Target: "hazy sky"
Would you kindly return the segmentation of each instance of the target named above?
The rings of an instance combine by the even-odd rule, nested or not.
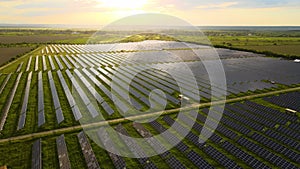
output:
[[[300,0],[0,0],[0,23],[31,24],[67,24],[90,25],[105,25],[117,19],[134,14],[153,12],[172,15],[183,19],[194,25],[252,25],[300,25]]]

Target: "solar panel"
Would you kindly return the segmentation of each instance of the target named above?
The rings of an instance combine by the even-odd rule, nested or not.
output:
[[[57,137],[56,141],[57,147],[58,157],[59,161],[59,165],[61,169],[70,169],[71,167],[71,166],[68,155],[67,147],[65,141],[64,135],[60,135],[62,136]]]
[[[87,164],[87,167],[90,169],[100,169],[100,167],[95,155],[89,142],[87,138],[84,133],[85,132],[81,132],[77,135],[82,151],[82,152],[84,156],[85,160]]]
[[[246,163],[250,166],[257,168],[260,168],[269,169],[271,168],[267,166],[262,162],[253,157],[253,156],[238,148],[234,145],[230,143],[227,141],[225,141],[222,145],[222,147],[230,153],[234,155],[238,158],[245,162]]]
[[[38,71],[39,67],[39,56],[36,56],[35,69],[35,71]]]
[[[72,108],[72,110],[74,117],[76,121],[82,118],[82,115],[77,105],[74,105]]]
[[[24,62],[21,62],[17,68],[16,73],[19,73],[20,72]]]
[[[70,62],[71,63],[75,66],[74,67],[78,69],[80,67],[78,65],[70,56],[66,55],[66,57]]]
[[[107,132],[104,128],[99,128],[97,132],[97,135],[99,139],[106,148],[107,149],[112,150],[112,152],[118,152],[118,151],[115,147],[114,143],[111,139]],[[108,152],[109,155],[113,163],[116,168],[126,168],[126,164],[124,159],[123,158],[123,157],[116,155],[110,152]]]
[[[114,110],[107,104],[108,103],[104,101],[101,105],[108,115],[112,115],[114,112]]]
[[[129,139],[127,137],[123,137],[123,140],[131,152],[137,155],[141,156],[146,157],[146,155],[143,149],[139,146],[135,140]],[[118,125],[117,125],[116,129],[118,132],[123,134],[124,135],[129,136],[129,135],[126,129],[120,124]],[[148,163],[146,162],[151,160],[149,158],[138,158],[137,160],[142,164]]]
[[[53,61],[51,56],[49,54],[48,59],[52,70],[55,70],[56,68]]]
[[[199,168],[211,169],[215,168],[206,161],[197,153],[195,151],[191,150],[187,155],[188,159],[192,161],[194,165],[195,165]]]
[[[68,69],[72,69],[72,67],[67,61],[64,56],[61,56],[62,61],[64,62]]]
[[[17,90],[20,80],[22,76],[22,72],[20,73],[19,73],[16,80],[15,81],[14,85],[9,94],[9,96],[2,110],[2,114],[0,124],[0,131],[2,131],[7,118],[8,113],[12,104],[13,100],[15,96],[15,94]]]
[[[56,113],[56,116],[58,124],[60,124],[64,119],[64,118],[61,108],[59,99],[57,91],[55,85],[52,75],[51,71],[48,71],[48,75],[50,87],[52,95],[52,99],[54,104],[54,108]]]
[[[64,69],[64,68],[58,57],[58,56],[55,55],[54,57],[61,71],[62,70]]]
[[[20,115],[19,122],[17,130],[19,130],[23,128],[25,124],[26,116],[28,101],[30,89],[31,81],[32,77],[32,73],[31,71],[28,75],[27,81],[25,89],[25,93],[24,95],[23,102]]]
[[[38,127],[42,126],[45,122],[45,120],[44,111],[42,111],[38,113]]]
[[[26,71],[27,73],[30,69],[30,67],[32,60],[32,56],[30,56],[30,57],[27,64]]]
[[[180,161],[175,158],[177,157],[172,156],[167,159],[166,160],[166,161],[169,165],[171,168],[185,169],[186,168]]]
[[[42,169],[42,148],[41,139],[36,140],[33,144],[32,149],[32,167],[30,168],[35,169]]]
[[[241,167],[237,165],[234,161],[230,159],[211,146],[208,145],[208,146],[204,148],[204,151],[208,154],[214,159],[220,163],[220,164],[226,168],[241,168]]]
[[[47,69],[47,66],[45,56],[43,54],[42,58],[43,70],[44,71],[48,70]]]

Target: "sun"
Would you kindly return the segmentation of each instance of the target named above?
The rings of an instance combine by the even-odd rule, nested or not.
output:
[[[121,9],[140,9],[145,5],[146,5],[148,0],[98,0],[99,4],[99,6],[108,8]]]

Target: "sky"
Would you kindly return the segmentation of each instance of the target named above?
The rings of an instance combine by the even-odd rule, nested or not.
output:
[[[62,24],[85,25],[105,25],[122,18],[130,15],[146,13],[157,13],[166,14],[180,18],[196,26],[300,26],[300,0],[0,0],[0,23],[9,24]]]

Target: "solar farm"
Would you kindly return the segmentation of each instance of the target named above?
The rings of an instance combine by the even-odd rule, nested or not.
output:
[[[87,168],[91,169],[104,168],[242,168],[300,168],[300,65],[290,60],[267,57],[263,55],[226,49],[216,49],[224,68],[227,86],[225,107],[221,121],[211,137],[203,143],[198,142],[202,129],[213,130],[213,125],[218,120],[208,116],[210,105],[219,98],[212,98],[211,91],[220,92],[219,84],[212,84],[204,65],[216,61],[210,59],[209,46],[168,41],[150,41],[125,43],[76,45],[58,44],[45,45],[0,68],[0,165],[10,168],[32,168],[36,169],[47,168]],[[174,124],[184,131],[190,121],[196,114],[196,122],[183,140],[179,140],[178,133],[169,133],[172,138],[150,139],[147,146],[156,153],[167,148],[162,146],[158,149],[154,145],[163,140],[169,142],[180,142],[175,147],[155,156],[143,158],[131,158],[119,156],[100,147],[82,130],[81,121],[87,118],[99,119],[101,114],[117,132],[127,136],[141,138],[148,138],[166,131]],[[123,118],[123,113],[130,113],[133,108],[145,113],[152,104],[148,97],[153,89],[159,89],[165,93],[167,104],[165,112],[155,120],[148,123],[132,122]],[[172,72],[188,92],[185,96],[191,100],[197,100],[195,94],[200,93],[200,103],[196,110],[185,109],[181,120],[176,119],[181,103],[181,91],[176,81],[167,72]],[[128,139],[118,144],[108,141],[109,133],[99,130],[94,134],[104,145],[116,149],[126,147],[130,150],[146,154],[139,144]],[[198,86],[197,92],[192,86],[189,78],[185,76],[181,63],[188,65],[192,70]],[[159,105],[164,102],[163,97],[156,97],[153,103]],[[130,99],[126,97],[126,87],[130,83],[129,93]],[[113,78],[117,84],[113,92],[111,87]],[[194,50],[185,50],[186,44]],[[217,114],[222,114],[216,109],[212,109]],[[113,104],[116,98],[120,104]],[[205,126],[207,120],[211,123]],[[200,55],[201,61],[195,54]],[[144,50],[141,46],[148,46]]]

